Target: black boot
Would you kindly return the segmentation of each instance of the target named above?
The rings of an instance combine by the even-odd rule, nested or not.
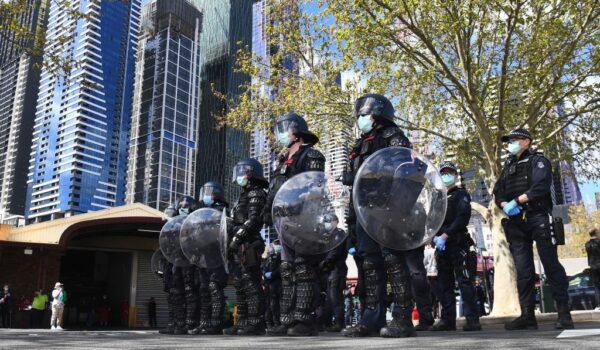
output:
[[[429,331],[454,331],[456,330],[456,326],[447,322],[443,320],[438,320],[434,325],[430,327]]]
[[[329,332],[333,333],[337,333],[341,332],[344,328],[341,322],[335,322],[334,324],[326,328],[326,331]]]
[[[462,327],[463,331],[481,331],[482,329],[481,325],[479,321],[480,320],[467,320],[467,323]]]
[[[399,313],[393,315],[392,321],[385,327],[380,330],[380,336],[386,338],[398,338],[413,337],[417,335],[414,327],[410,318],[403,315]]]
[[[557,321],[555,325],[555,329],[574,329],[574,324],[570,312],[570,306],[568,302],[562,303],[557,302],[557,309],[558,317]]]
[[[168,320],[167,325],[165,328],[159,330],[159,334],[173,334],[174,330],[174,316],[173,305],[172,296],[169,294],[167,297],[168,316]]]
[[[524,308],[521,315],[515,319],[505,323],[505,330],[537,330],[538,328],[537,322],[535,317],[535,313],[533,308]]]
[[[269,328],[266,330],[266,334],[270,336],[283,336],[287,335],[288,329],[288,327],[287,326],[283,324],[280,324],[273,327],[274,328]]]
[[[379,336],[379,330],[372,330],[365,326],[360,324],[355,326],[346,328],[341,331],[341,335],[345,336],[346,337],[368,337]]]
[[[290,336],[317,336],[319,332],[314,323],[297,322],[295,325],[287,330],[287,335]]]
[[[420,319],[418,325],[414,327],[415,331],[428,331],[434,323],[434,321],[432,320],[426,320]]]

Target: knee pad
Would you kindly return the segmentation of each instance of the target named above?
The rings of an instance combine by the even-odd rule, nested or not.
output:
[[[287,262],[282,262],[280,266],[280,271],[281,279],[284,284],[291,283],[291,282],[293,278],[293,266],[291,263]]]

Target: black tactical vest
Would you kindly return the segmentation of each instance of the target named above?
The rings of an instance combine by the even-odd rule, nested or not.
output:
[[[529,152],[526,156],[519,160],[515,159],[508,163],[504,170],[505,184],[505,197],[511,200],[516,198],[530,189],[531,186],[532,166],[534,159],[542,154],[535,152]],[[543,197],[543,198],[523,204],[526,211],[532,211],[547,210],[552,208],[552,201],[550,191]]]

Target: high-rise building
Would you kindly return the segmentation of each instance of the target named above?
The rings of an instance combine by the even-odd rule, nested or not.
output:
[[[196,192],[207,181],[217,181],[222,183],[225,189],[227,199],[231,201],[235,199],[240,189],[232,184],[231,179],[233,168],[238,160],[249,156],[249,135],[245,132],[219,124],[217,117],[227,111],[229,104],[214,93],[217,92],[231,100],[243,92],[243,84],[248,81],[249,77],[235,70],[235,58],[238,49],[250,47],[252,43],[252,0],[194,0],[193,2],[203,14],[203,25],[201,37],[200,117],[198,132],[198,152],[196,170]]]
[[[45,48],[45,59],[48,64],[42,69],[28,179],[26,214],[27,222],[38,222],[116,206],[124,203],[126,173],[136,51],[140,21],[140,0],[82,0],[74,2],[51,2],[46,37],[49,44]],[[58,55],[74,61],[73,69],[57,74],[53,69],[53,63],[48,59],[52,55]],[[69,37],[66,41],[52,42],[56,36]],[[85,15],[73,17],[74,8]]]
[[[596,192],[595,195],[595,200],[596,210],[600,210],[600,192]]]
[[[197,139],[199,116],[200,41],[202,18],[202,13],[187,0],[153,0],[144,6],[142,17],[142,31],[138,49],[134,90],[133,108],[126,196],[127,203],[140,202],[162,211],[170,204],[176,202],[181,196],[195,193],[196,158],[198,154]]]
[[[24,7],[16,15],[17,21],[26,34],[19,36],[5,26],[0,31],[0,223],[17,224],[22,221],[25,209],[25,195],[27,187],[27,177],[35,111],[39,85],[41,57],[32,54],[34,42],[31,38],[44,35],[48,11],[48,0],[30,0],[23,3]],[[7,18],[1,18],[4,23]]]
[[[554,204],[559,205],[569,205],[581,203],[583,198],[582,197],[577,180],[574,173],[572,165],[568,162],[564,160],[554,163],[553,178],[552,195]]]
[[[15,10],[14,13],[0,13],[0,22],[2,25],[0,28],[0,67],[20,57],[23,52],[32,51],[35,38],[39,35],[43,35],[43,31],[46,24],[47,14],[47,9],[49,0],[27,0],[23,1],[11,0],[5,1],[11,3]],[[6,25],[10,22],[15,24],[17,28]]]

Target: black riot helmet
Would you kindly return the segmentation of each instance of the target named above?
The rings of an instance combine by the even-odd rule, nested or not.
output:
[[[189,214],[196,210],[197,206],[197,202],[193,197],[189,196],[182,196],[180,200],[178,201],[177,210],[178,215],[187,214]]]
[[[246,158],[237,162],[233,170],[232,181],[243,187],[248,183],[253,182],[264,188],[268,187],[268,181],[264,177],[263,172],[263,168],[259,161],[253,158]],[[248,180],[246,184],[244,178]]]
[[[381,125],[386,124],[395,124],[394,119],[395,110],[391,102],[385,96],[378,94],[366,94],[356,100],[353,113],[353,118],[358,118],[363,115],[373,115],[376,123]]]
[[[278,118],[275,125],[275,135],[284,134],[291,130],[293,135],[298,137],[302,137],[305,142],[313,145],[319,142],[319,139],[316,135],[309,131],[308,126],[306,122],[303,117],[293,112],[291,112]],[[294,142],[290,142],[287,146],[289,147]]]
[[[225,192],[223,186],[219,183],[215,181],[210,181],[205,183],[200,190],[199,197],[201,201],[204,201],[205,197],[210,197],[212,200],[212,202],[219,202],[226,203],[225,196]],[[208,203],[204,202],[205,205],[212,205]]]
[[[176,205],[172,204],[165,209],[164,213],[167,219],[168,220],[178,215]]]

